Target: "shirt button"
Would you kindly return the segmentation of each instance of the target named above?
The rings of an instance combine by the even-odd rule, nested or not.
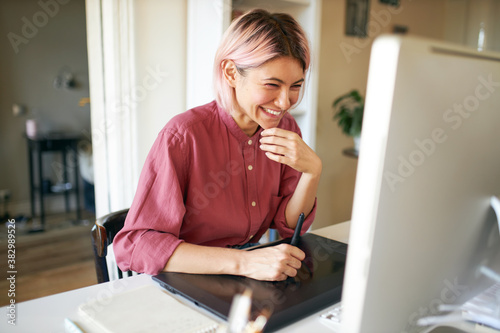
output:
[[[253,200],[251,204],[254,208],[256,206],[256,202],[254,201]]]
[[[254,236],[255,235],[250,235],[249,238],[250,241]]]
[[[250,164],[248,167],[248,170],[252,170],[253,168],[252,164],[251,166]]]
[[[248,140],[248,145],[250,145],[254,142],[251,140],[252,139]]]

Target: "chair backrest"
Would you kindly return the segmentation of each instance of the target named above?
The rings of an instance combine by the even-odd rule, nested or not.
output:
[[[95,265],[98,283],[108,282],[110,279],[106,257],[108,253],[108,245],[112,244],[114,237],[123,227],[129,209],[123,209],[109,214],[97,219],[91,231],[93,248],[94,252]],[[116,264],[115,264],[119,279],[122,278],[124,273],[128,276],[132,276],[132,271],[122,272]]]

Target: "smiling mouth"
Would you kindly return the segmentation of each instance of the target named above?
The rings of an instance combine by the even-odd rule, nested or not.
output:
[[[274,110],[262,107],[261,107],[264,111],[270,114],[275,116],[279,116],[282,112],[281,110],[279,111]]]

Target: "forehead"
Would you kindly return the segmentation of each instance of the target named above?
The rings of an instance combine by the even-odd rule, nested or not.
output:
[[[300,61],[294,58],[288,57],[281,57],[274,59],[270,60],[258,67],[254,68],[249,71],[249,74],[256,78],[265,80],[268,79],[277,79],[288,83],[292,83],[304,79],[304,72],[301,65]]]

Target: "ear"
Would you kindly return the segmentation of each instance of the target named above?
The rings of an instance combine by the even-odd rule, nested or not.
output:
[[[223,75],[225,79],[231,87],[236,88],[237,71],[235,63],[231,60],[227,59],[224,59],[221,64],[221,68]]]

